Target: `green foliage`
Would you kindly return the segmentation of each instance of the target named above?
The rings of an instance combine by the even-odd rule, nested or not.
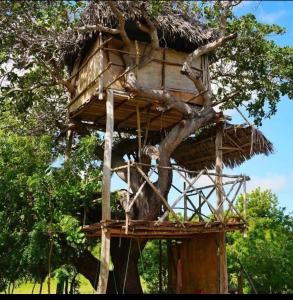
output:
[[[100,194],[100,169],[94,159],[94,149],[97,139],[93,137],[81,139],[80,144],[80,150],[73,153],[72,160],[57,168],[53,168],[51,164],[54,158],[52,148],[52,140],[48,135],[40,138],[25,136],[20,136],[10,133],[7,137],[6,133],[0,132],[0,225],[1,229],[0,238],[0,279],[2,291],[10,281],[33,279],[41,281],[45,278],[48,272],[48,260],[50,236],[53,242],[53,250],[52,263],[53,269],[60,267],[63,263],[64,257],[69,256],[68,249],[76,255],[91,246],[79,228],[82,223],[83,209],[94,205],[92,200]]]
[[[168,269],[167,246],[167,240],[158,241],[160,240],[154,240],[148,242],[144,249],[140,258],[139,265],[139,271],[145,283],[146,287],[148,293],[160,293],[159,287],[160,267],[160,261],[161,259],[162,269],[161,275],[162,281],[162,293],[166,293],[167,291],[168,278],[167,275]],[[160,250],[160,242],[161,244],[161,253]]]
[[[283,95],[287,95],[291,100],[293,97],[293,48],[288,46],[282,47],[277,45],[270,37],[274,35],[281,35],[285,33],[286,29],[274,24],[263,24],[257,21],[256,17],[252,13],[237,18],[231,11],[228,13],[227,28],[227,33],[237,33],[237,38],[229,42],[217,51],[211,66],[211,72],[212,82],[217,89],[216,100],[220,102],[237,93],[231,100],[223,105],[223,108],[232,108],[236,106],[244,105],[249,114],[254,120],[255,124],[261,125],[263,119],[269,118],[277,112],[277,105]],[[204,1],[195,7],[195,11],[206,21],[208,26],[218,28],[220,18],[221,10],[218,2],[213,3],[208,1]]]
[[[278,201],[275,195],[269,190],[262,192],[258,188],[248,195],[248,201],[247,212],[249,227],[248,231],[244,235],[238,232],[228,234],[228,244],[227,248],[228,254],[228,262],[230,277],[230,283],[235,286],[237,285],[237,275],[240,269],[239,260],[249,275],[259,293],[290,293],[293,289],[293,264],[293,220],[292,215],[285,214],[284,209],[278,207]],[[246,274],[244,274],[245,280],[245,290],[250,293],[254,293]],[[238,204],[240,210],[242,206],[243,198],[240,197]]]

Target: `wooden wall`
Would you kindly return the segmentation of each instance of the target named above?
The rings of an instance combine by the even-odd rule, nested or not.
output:
[[[219,245],[221,241],[221,233],[209,233],[205,234],[199,234],[189,239],[183,239],[181,244],[171,244],[168,249],[169,272],[169,278],[168,283],[169,293],[179,293],[198,294],[196,293],[211,294],[220,293],[220,266]]]
[[[185,76],[180,73],[182,63],[186,60],[187,53],[179,52],[169,49],[160,49],[156,53],[153,61],[138,71],[137,76],[138,80],[138,84],[145,88],[156,89],[160,89],[164,88],[171,92],[178,99],[186,101],[193,97],[197,92],[193,83]],[[85,91],[89,84],[94,81],[101,70],[99,68],[99,51],[97,51],[99,44],[98,38],[84,59],[82,60],[77,60],[72,72],[75,73],[86,60],[87,62],[72,80],[77,85],[77,92],[71,105],[68,112],[74,112],[91,98],[96,92],[98,86],[98,82]],[[108,64],[110,60],[113,64],[109,70],[104,73],[103,80],[103,87],[107,86],[112,80],[124,71],[124,65],[121,53],[116,50],[121,49],[121,41],[114,38],[104,46],[103,55],[103,61],[104,69]],[[208,89],[209,85],[208,62],[207,57],[203,57],[193,63],[193,67],[202,71],[203,80]],[[136,58],[137,49],[140,56],[149,51],[149,44],[137,42],[138,48],[133,41],[130,53]],[[123,78],[115,82],[111,87],[118,90],[123,90]],[[202,104],[202,97],[197,98],[190,101],[194,103]]]

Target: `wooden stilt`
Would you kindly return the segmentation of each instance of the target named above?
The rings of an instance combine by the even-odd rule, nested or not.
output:
[[[223,166],[222,168],[223,163],[223,159],[222,142],[223,136],[222,127],[219,127],[217,131],[215,142],[216,161],[215,162],[215,171],[217,175],[215,179],[216,185],[220,187],[220,189],[216,189],[217,204],[218,208],[217,213],[217,217],[219,221],[223,221],[224,212],[223,205],[221,205],[223,196],[222,193],[222,180]]]
[[[102,200],[102,220],[108,220],[111,218],[110,203],[110,192],[111,170],[111,163],[112,143],[114,122],[113,99],[113,90],[109,89],[107,92],[107,100],[106,104],[107,118],[106,122],[105,145],[104,150],[103,173]],[[98,294],[105,294],[107,289],[108,277],[109,273],[110,255],[110,234],[106,228],[102,228],[101,237],[101,258],[99,279],[97,291]]]
[[[223,222],[224,220],[223,194],[222,192],[223,188],[222,184],[223,164],[223,153],[222,149],[223,131],[222,126],[220,126],[217,131],[215,143],[216,155],[216,159],[215,164],[216,168],[215,173],[220,176],[216,176],[215,181],[216,185],[221,188],[216,189],[217,205],[218,206],[217,215],[218,220]],[[219,232],[218,235],[219,241],[218,245],[219,255],[219,294],[228,294],[228,285],[227,262],[226,249],[225,236],[225,232]]]

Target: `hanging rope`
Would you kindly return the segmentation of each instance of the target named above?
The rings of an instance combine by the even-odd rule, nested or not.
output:
[[[99,270],[100,265],[98,264],[97,263],[97,267],[96,274],[94,284],[93,291],[93,295],[96,291],[95,288],[97,285],[97,281]]]
[[[122,293],[124,294],[126,283],[127,274],[128,270],[129,261],[131,249],[132,241],[132,237],[131,237],[129,245],[129,248],[127,260],[125,273],[124,280],[123,289]]]
[[[246,275],[249,282],[252,288],[253,289],[255,294],[258,294],[257,290],[253,282],[251,277],[244,267],[244,266],[241,262],[239,257],[237,253],[233,248],[232,251],[236,257],[237,260],[241,268],[242,266],[243,270]]]
[[[139,239],[137,239],[138,246],[141,260],[142,262],[142,268],[144,273],[145,273],[144,262],[142,253],[139,241]]]
[[[114,270],[113,271],[114,284],[115,288],[116,294],[120,294],[118,292],[116,280]]]

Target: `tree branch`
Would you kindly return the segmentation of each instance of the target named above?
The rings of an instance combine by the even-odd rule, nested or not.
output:
[[[98,24],[96,25],[85,25],[76,29],[79,32],[86,32],[99,31],[115,35],[120,33],[120,30],[118,29],[113,29],[115,28],[106,27]]]
[[[181,72],[182,74],[186,75],[189,79],[193,81],[199,93],[203,93],[203,94],[205,105],[210,105],[212,102],[212,94],[209,90],[205,92],[205,87],[201,79],[200,78],[199,74],[195,73],[191,68],[192,61],[197,59],[201,57],[203,55],[211,52],[222,46],[226,41],[233,39],[237,37],[237,35],[238,34],[234,33],[220,38],[212,42],[198,48],[190,54],[188,55],[186,60],[183,65]]]
[[[120,11],[116,6],[112,0],[109,0],[108,2],[111,9],[117,18],[119,23],[119,32],[122,39],[124,43],[125,48],[128,49],[130,48],[131,43],[129,38],[125,30],[125,19],[123,15]]]

